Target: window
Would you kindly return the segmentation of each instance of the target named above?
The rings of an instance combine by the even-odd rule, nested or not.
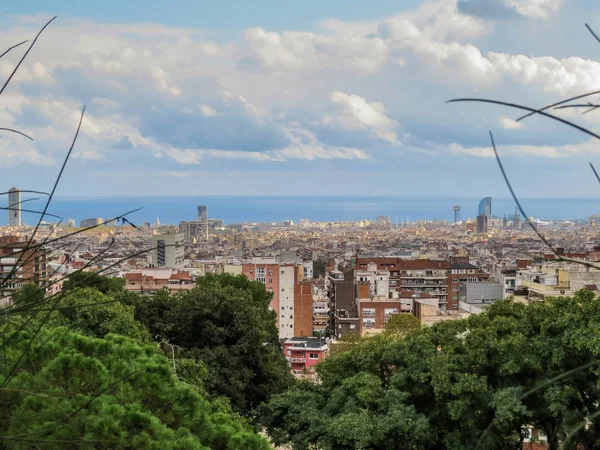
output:
[[[286,317],[285,316],[283,313],[281,316],[282,319]]]
[[[309,353],[309,359],[313,359],[314,360],[319,359],[319,354],[317,353]]]
[[[265,275],[265,268],[257,268],[256,272],[257,276],[261,276],[264,277]]]
[[[453,278],[452,281],[454,283],[458,283],[458,279],[457,278]]]
[[[293,315],[290,315],[290,319],[293,319]]]
[[[286,290],[283,288],[281,288],[281,292],[284,292]]]
[[[366,328],[373,328],[375,325],[375,319],[373,318],[363,318],[363,327]]]
[[[269,278],[268,281],[269,283],[273,283],[273,279],[271,278]]]
[[[386,308],[384,311],[385,316],[390,316],[398,313],[398,312],[397,308]]]
[[[281,270],[280,273],[281,274],[283,275],[285,272],[284,270]]]
[[[363,308],[362,311],[362,315],[365,317],[375,316],[375,309],[373,308]]]
[[[281,308],[282,312],[285,308],[283,305]]]
[[[271,276],[273,275],[273,270],[268,270],[268,275]]]
[[[249,271],[250,274],[253,274],[254,272],[253,268],[252,270],[251,268]]]

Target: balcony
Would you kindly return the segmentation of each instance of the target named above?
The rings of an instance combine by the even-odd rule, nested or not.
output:
[[[291,363],[302,363],[302,364],[306,363],[306,358],[296,357],[288,357],[290,356],[286,357],[286,360]]]

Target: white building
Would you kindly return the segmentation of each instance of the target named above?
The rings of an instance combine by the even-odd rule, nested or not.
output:
[[[280,310],[278,313],[280,317],[279,324],[279,339],[288,339],[295,336],[294,331],[294,275],[295,269],[293,265],[280,265],[279,287],[280,289],[279,300]]]
[[[152,264],[156,267],[166,267],[179,269],[183,268],[184,262],[184,235],[180,233],[170,233],[168,234],[154,235],[152,239],[152,254],[151,252]]]

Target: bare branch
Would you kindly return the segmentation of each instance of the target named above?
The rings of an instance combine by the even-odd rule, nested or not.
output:
[[[592,163],[590,162],[589,164],[595,176],[599,183],[600,183],[600,175],[599,177],[598,173]]]
[[[27,138],[33,141],[34,139],[28,135],[17,130],[9,128],[2,128],[4,127],[0,128],[0,131],[7,131],[18,134]]]
[[[447,101],[446,103],[463,102],[477,102],[495,104],[505,106],[532,112],[530,113],[537,113],[547,117],[565,124],[578,130],[595,138],[600,139],[599,135],[589,130],[574,123],[556,116],[552,115],[541,110],[537,110],[532,108],[517,104],[506,102],[488,99],[474,98],[461,98],[457,99],[452,99]]]
[[[595,39],[600,43],[600,39],[599,38],[592,29],[586,22],[585,25],[585,26]]]
[[[491,130],[489,133],[494,153],[499,167],[506,184],[519,210],[534,232],[542,241],[559,261],[571,262],[598,269],[600,269],[600,267],[587,261],[571,259],[572,258],[566,258],[558,254],[547,239],[538,231],[536,226],[532,222],[522,206],[511,185],[499,156]]]
[[[550,109],[563,104],[568,103],[572,101],[587,97],[598,94],[600,94],[600,90],[594,91],[563,100],[544,107],[540,109],[535,110],[531,110],[531,112],[520,117],[516,121],[518,122],[522,120],[535,114],[539,114],[548,109]]]
[[[7,54],[12,50],[28,42],[28,40],[25,40],[8,48],[8,49],[1,54],[0,53],[0,58],[4,57]]]
[[[23,56],[15,67],[6,81],[0,90],[0,96],[2,94],[18,70],[20,66],[26,58],[31,50],[35,44],[37,40],[44,30],[49,26],[51,22],[55,20],[59,16],[55,16],[47,22],[38,33]],[[5,52],[3,55],[7,53]]]

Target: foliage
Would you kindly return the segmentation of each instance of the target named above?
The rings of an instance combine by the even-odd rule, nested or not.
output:
[[[209,368],[204,386],[210,395],[228,397],[234,410],[247,415],[273,394],[283,391],[292,381],[287,362],[279,345],[274,312],[270,310],[271,294],[267,293],[262,283],[251,281],[244,277],[226,274],[212,275],[200,277],[194,290],[170,295],[168,291],[162,291],[152,296],[127,297],[127,301],[135,306],[135,317],[147,327],[155,341],[165,341],[180,348],[182,356],[202,361]]]
[[[419,320],[414,315],[410,314],[396,314],[389,317],[385,325],[384,332],[386,334],[399,338],[405,337],[407,334],[412,332],[421,328],[421,324]]]
[[[28,353],[27,361],[16,375],[0,392],[0,447],[10,449],[44,448],[49,449],[109,448],[114,449],[270,449],[266,441],[249,431],[225,413],[214,411],[209,402],[192,389],[178,381],[171,371],[168,361],[154,347],[142,346],[132,339],[111,334],[102,339],[84,336],[64,328],[45,331],[27,348],[32,336],[28,331],[20,332],[17,339],[9,350],[9,360],[15,361],[24,350]],[[3,368],[0,381],[5,381],[6,372]]]
[[[460,321],[450,321],[409,333],[402,339],[384,335],[362,340],[352,349],[329,358],[317,367],[321,381],[319,385],[298,384],[285,393],[275,396],[260,411],[260,419],[277,444],[291,442],[297,449],[307,449],[311,444],[323,449],[367,448],[372,449],[495,449],[520,448],[524,425],[532,425],[546,432],[551,449],[575,449],[579,443],[586,448],[596,448],[600,443],[600,390],[599,386],[600,344],[600,303],[590,292],[580,291],[572,298],[557,298],[525,305],[509,301],[501,301],[489,307],[486,313]]]
[[[356,347],[357,344],[367,338],[362,338],[359,333],[350,333],[343,334],[339,339],[330,342],[330,355],[333,355],[351,350]]]
[[[68,276],[63,283],[63,291],[69,291],[76,288],[93,288],[104,294],[121,292],[125,285],[125,280],[122,278],[103,276],[91,271],[76,271]]]
[[[35,329],[43,323],[46,327],[53,326],[65,326],[89,336],[100,337],[110,333],[114,333],[145,341],[149,340],[149,333],[142,324],[134,318],[134,308],[116,301],[111,294],[104,294],[94,288],[80,288],[69,291],[64,295],[59,294],[44,301],[44,291],[31,283],[15,296],[16,305],[32,305],[31,308],[27,308],[17,317],[10,317],[12,325],[27,321],[29,329]],[[33,320],[28,320],[29,316],[33,316]]]

